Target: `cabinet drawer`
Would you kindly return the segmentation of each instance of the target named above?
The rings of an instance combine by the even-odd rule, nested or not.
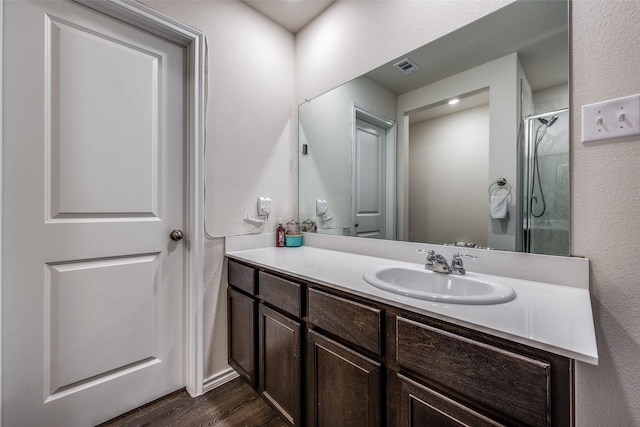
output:
[[[230,260],[228,262],[228,283],[233,286],[251,295],[255,295],[257,288],[257,272],[255,269]]]
[[[259,288],[258,297],[262,300],[298,318],[302,317],[302,286],[294,282],[263,272],[259,272]]]
[[[381,323],[382,310],[339,297],[311,288],[308,292],[308,322],[334,335],[352,343],[377,355],[382,355]]]
[[[519,421],[528,425],[543,426],[550,425],[551,414],[550,401],[550,364],[483,343],[478,342],[423,324],[397,316],[396,356],[398,364],[403,368],[414,372],[427,379],[432,380]]]

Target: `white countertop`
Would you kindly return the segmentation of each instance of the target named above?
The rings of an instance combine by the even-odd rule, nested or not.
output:
[[[517,297],[510,302],[490,305],[447,304],[415,299],[394,294],[377,288],[367,283],[362,277],[364,271],[382,266],[417,266],[418,264],[378,257],[305,246],[294,248],[278,248],[271,246],[253,249],[232,250],[225,253],[228,257],[256,264],[262,267],[319,283],[332,288],[346,291],[397,307],[407,309],[452,323],[591,364],[598,364],[598,358],[590,297],[588,289],[510,278],[507,283],[517,292]],[[468,274],[473,275],[473,267],[468,264]]]

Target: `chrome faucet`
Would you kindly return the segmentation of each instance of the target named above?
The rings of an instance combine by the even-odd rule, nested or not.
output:
[[[459,253],[455,253],[452,258],[450,269],[451,268],[450,274],[457,274],[462,275],[466,274],[466,270],[463,264],[463,258],[471,259],[473,260],[477,259],[477,256],[466,254]]]
[[[463,258],[472,259],[476,259],[477,256],[459,253],[455,253],[452,258],[451,264],[448,263],[445,257],[437,253],[433,250],[418,249],[417,252],[426,252],[427,254],[425,265],[425,269],[440,273],[462,275],[467,274],[463,264]]]

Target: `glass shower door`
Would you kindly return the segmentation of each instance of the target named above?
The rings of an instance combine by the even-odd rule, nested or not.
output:
[[[523,240],[525,252],[558,255],[570,255],[570,228],[569,213],[570,209],[569,180],[569,117],[568,110],[563,110],[532,116],[525,119],[525,134],[523,152],[524,157],[523,168]]]

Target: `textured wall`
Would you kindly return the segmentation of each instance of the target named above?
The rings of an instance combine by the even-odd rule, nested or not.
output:
[[[278,217],[289,218],[293,215],[291,165],[292,131],[297,125],[294,105],[294,52],[295,40],[292,34],[239,1],[143,0],[144,3],[165,14],[204,31],[207,35],[209,52],[206,166],[206,226],[208,233],[216,237],[253,232],[257,228],[243,220],[244,214],[256,214],[256,204],[258,196],[269,196],[273,201],[272,219],[265,229],[272,232]]]
[[[293,199],[291,166],[292,126],[297,127],[294,115],[294,38],[292,34],[239,1],[143,0],[145,4],[166,15],[204,31],[207,35],[209,52],[208,70],[207,150],[205,159],[206,175],[206,229],[213,236],[251,232],[256,228],[241,219],[245,213],[255,214],[257,196],[270,196],[273,201],[273,218],[293,216]],[[204,331],[205,339],[205,377],[214,376],[227,368],[226,305],[226,274],[224,270],[224,238],[209,238],[205,243]],[[265,229],[272,232],[272,221]]]
[[[577,426],[640,426],[640,264],[638,257],[640,250],[640,192],[640,137],[612,141],[581,144],[581,105],[640,93],[640,1],[598,1],[576,0],[573,4],[572,53],[572,117],[573,121],[572,170],[572,253],[591,258],[591,285],[600,360],[600,366],[577,364]]]

